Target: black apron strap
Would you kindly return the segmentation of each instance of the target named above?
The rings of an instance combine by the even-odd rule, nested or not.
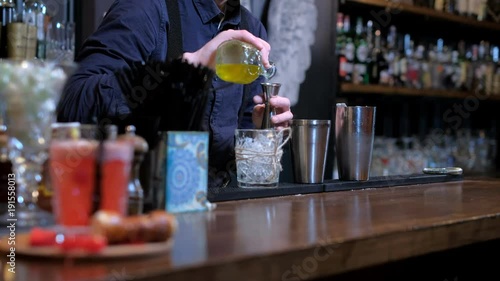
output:
[[[169,28],[167,32],[167,60],[173,60],[179,58],[184,53],[183,49],[182,32],[180,14],[178,0],[166,0],[167,9],[168,13],[169,21]]]

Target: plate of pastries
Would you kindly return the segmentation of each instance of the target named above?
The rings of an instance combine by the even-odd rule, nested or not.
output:
[[[98,211],[93,215],[89,226],[81,227],[51,227],[45,228],[35,227],[28,232],[16,234],[14,245],[8,236],[0,239],[0,250],[9,253],[15,247],[15,254],[36,257],[59,258],[109,258],[132,257],[148,255],[159,255],[168,253],[173,245],[173,236],[177,229],[177,221],[174,215],[162,210],[156,210],[147,214],[131,216],[122,216],[116,213],[108,211]]]

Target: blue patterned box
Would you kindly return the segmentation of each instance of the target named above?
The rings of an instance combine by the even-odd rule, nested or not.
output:
[[[166,185],[166,210],[172,213],[207,210],[206,201],[208,178],[208,151],[209,137],[208,132],[184,132],[170,131],[167,132]]]

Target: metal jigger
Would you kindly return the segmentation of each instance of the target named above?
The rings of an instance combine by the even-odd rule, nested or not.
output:
[[[263,96],[265,107],[264,113],[262,121],[261,129],[265,129],[272,128],[273,126],[271,120],[272,116],[276,115],[275,109],[271,109],[270,100],[273,97],[278,95],[281,85],[280,83],[261,83],[261,84],[263,91]]]

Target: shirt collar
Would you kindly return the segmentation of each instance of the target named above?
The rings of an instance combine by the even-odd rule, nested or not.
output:
[[[215,19],[220,20],[220,18],[223,14],[213,0],[193,0],[193,2],[204,24],[205,24]],[[226,11],[227,12],[224,23],[229,24],[236,26],[240,24],[241,18],[240,1],[228,1]]]

